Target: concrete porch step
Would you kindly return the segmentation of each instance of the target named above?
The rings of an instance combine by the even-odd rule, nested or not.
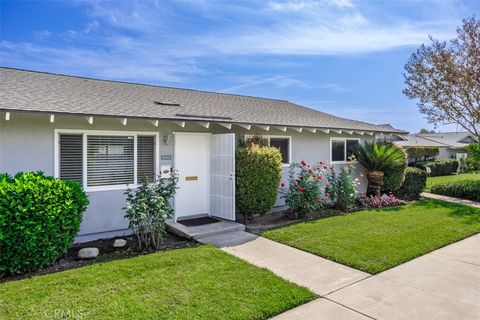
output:
[[[199,226],[188,227],[177,222],[171,221],[167,222],[167,226],[170,231],[175,234],[185,238],[197,240],[206,237],[208,237],[224,233],[238,231],[245,231],[245,225],[233,221],[223,220],[218,222]]]

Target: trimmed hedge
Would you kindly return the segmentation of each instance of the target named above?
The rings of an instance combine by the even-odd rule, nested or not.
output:
[[[88,204],[87,196],[79,184],[71,181],[64,181],[43,175],[41,172],[19,173],[13,178],[4,174],[0,175],[0,276],[10,273],[33,271],[50,265],[69,249],[78,233],[83,214]]]
[[[270,210],[274,205],[277,199],[282,172],[282,161],[280,151],[274,147],[260,146],[253,144],[250,146],[237,148],[236,153],[236,205],[240,212],[247,217],[251,217],[255,214],[264,214]]]
[[[434,193],[458,198],[467,199],[475,201],[480,201],[480,180],[468,180],[464,181],[454,182],[442,184],[432,186],[430,192]]]
[[[407,200],[411,200],[418,199],[426,186],[427,175],[425,171],[417,168],[408,167],[405,171],[405,178],[401,188],[396,192],[396,195],[401,198]]]
[[[420,162],[415,164],[415,167],[419,168],[425,171],[428,166],[431,170],[431,176],[438,176],[449,175],[453,173],[456,173],[459,166],[459,162],[457,160],[451,159],[445,159],[441,160],[438,160],[430,162]]]
[[[415,159],[415,161],[420,160],[424,160],[433,159],[439,155],[439,148],[437,147],[408,147],[407,146],[406,151],[410,159]]]

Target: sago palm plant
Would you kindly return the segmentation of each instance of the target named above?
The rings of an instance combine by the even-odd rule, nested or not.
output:
[[[356,160],[366,168],[367,172],[368,185],[367,192],[367,196],[379,196],[381,191],[381,187],[383,184],[383,180],[384,172],[405,161],[405,153],[400,149],[388,144],[381,144],[374,142],[366,142],[363,146],[358,147],[355,152]]]

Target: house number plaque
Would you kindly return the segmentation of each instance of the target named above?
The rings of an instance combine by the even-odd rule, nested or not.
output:
[[[185,180],[188,181],[193,181],[198,180],[198,176],[186,176]]]

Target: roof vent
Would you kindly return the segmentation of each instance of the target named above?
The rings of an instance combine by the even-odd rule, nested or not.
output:
[[[157,105],[170,106],[180,106],[180,104],[178,103],[173,103],[163,102],[156,100],[152,101]]]

